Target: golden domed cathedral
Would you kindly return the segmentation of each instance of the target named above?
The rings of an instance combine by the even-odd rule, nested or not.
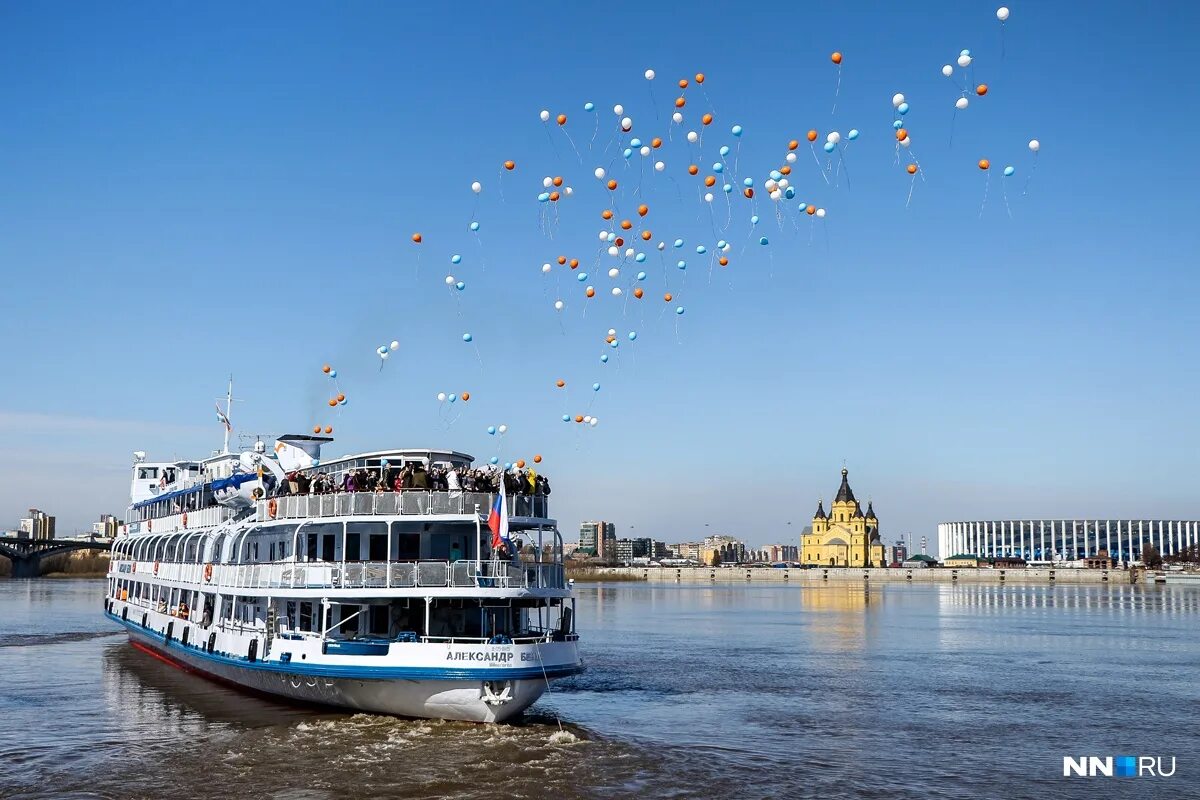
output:
[[[878,522],[870,502],[864,515],[848,483],[848,470],[843,467],[841,484],[828,514],[824,512],[823,503],[819,500],[810,530],[803,532],[801,560],[805,564],[845,567],[886,566],[883,545],[879,535]]]

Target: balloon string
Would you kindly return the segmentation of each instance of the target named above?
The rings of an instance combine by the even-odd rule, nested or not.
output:
[[[599,117],[598,113],[593,112],[594,120],[594,130],[593,135],[589,144],[589,152],[593,151],[595,140],[598,134]]]
[[[1007,178],[1002,178],[1002,195],[1008,216],[1011,221],[1012,215],[1011,210],[1007,196],[1006,186],[1007,182]]]
[[[837,70],[837,81],[835,91],[835,96],[832,109],[831,110],[831,115],[835,114],[838,100],[840,93],[840,88],[842,77],[842,69],[840,63]]]
[[[952,147],[953,142],[953,138],[955,130],[955,125],[957,114],[957,106],[952,114],[948,147]]]
[[[572,138],[566,128],[562,127],[563,132],[567,139],[581,166],[583,164],[581,155],[575,145]]]
[[[910,189],[906,203],[906,209],[910,207],[911,201],[915,187],[915,183],[917,178],[915,173],[910,182]]]
[[[1034,150],[1034,161],[1033,166],[1026,178],[1022,194],[1022,197],[1026,197],[1028,186],[1038,165],[1038,152]]]
[[[979,217],[981,218],[985,207],[988,195],[988,191],[990,186],[990,170],[986,173],[985,189],[979,213]]]
[[[648,83],[650,100],[655,113],[656,121],[660,121],[660,118],[653,90],[653,81],[651,80],[646,83]]]
[[[558,151],[553,139],[548,123],[542,123],[547,136],[548,140],[552,147],[556,159],[560,158]]]
[[[829,185],[829,180],[822,166],[818,155],[816,154],[815,147],[811,141],[810,144],[810,150],[813,154],[814,160],[819,169],[826,184]]]

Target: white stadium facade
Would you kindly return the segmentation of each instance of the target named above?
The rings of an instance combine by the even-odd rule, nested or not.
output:
[[[987,557],[1012,557],[1035,561],[1075,560],[1097,555],[1102,549],[1119,562],[1138,561],[1145,545],[1151,545],[1164,557],[1177,556],[1200,540],[1200,521],[1171,520],[1061,519],[965,521],[939,523],[937,529],[940,558],[965,554]]]

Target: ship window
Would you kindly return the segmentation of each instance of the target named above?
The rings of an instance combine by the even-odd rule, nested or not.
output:
[[[158,469],[155,467],[140,467],[138,473],[138,478],[141,480],[157,479],[158,475]]]
[[[302,631],[313,631],[313,603],[309,602],[301,602],[299,605],[299,614],[298,629]]]

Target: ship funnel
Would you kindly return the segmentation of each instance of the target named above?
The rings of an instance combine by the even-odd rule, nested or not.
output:
[[[332,437],[303,434],[289,434],[277,438],[274,450],[280,466],[285,472],[307,468],[319,463],[321,447],[324,443],[332,441]]]

